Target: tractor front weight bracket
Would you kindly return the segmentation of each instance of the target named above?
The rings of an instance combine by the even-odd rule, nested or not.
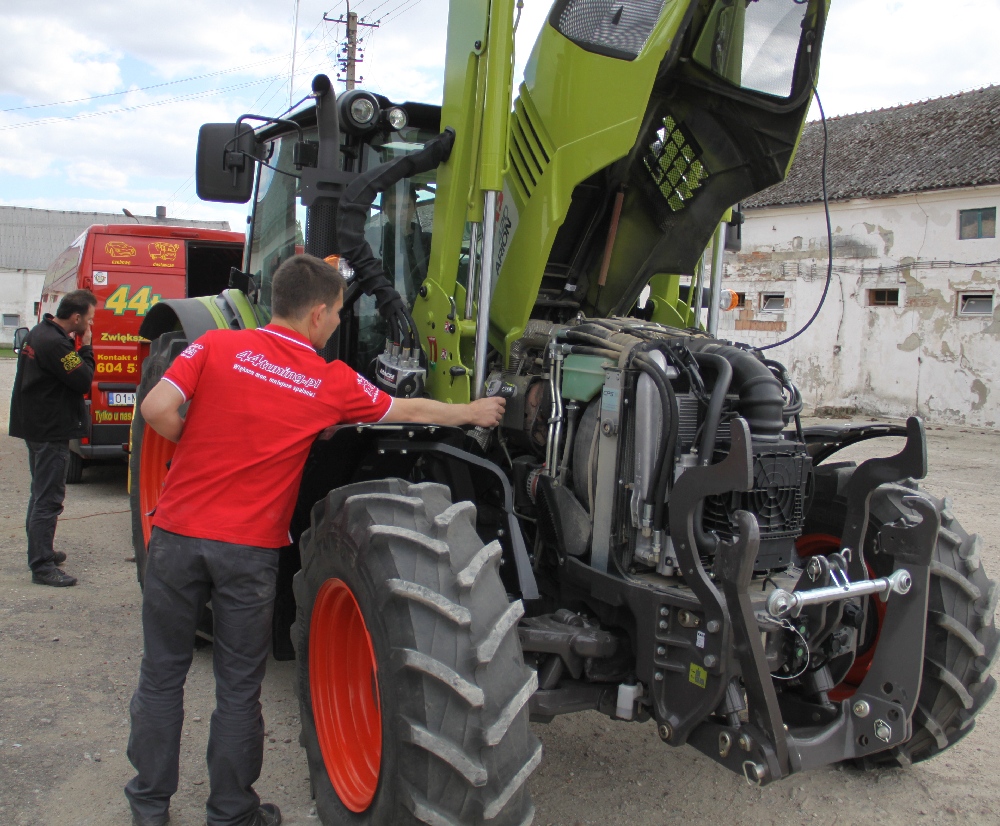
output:
[[[906,571],[912,584],[906,594],[897,594],[888,602],[875,655],[867,674],[855,693],[839,703],[834,718],[824,725],[786,727],[774,683],[767,669],[758,624],[748,593],[754,555],[745,553],[748,539],[753,533],[749,514],[740,514],[740,540],[721,546],[716,568],[731,616],[733,641],[747,700],[748,722],[733,727],[709,719],[696,727],[687,741],[695,748],[755,784],[762,786],[791,774],[842,761],[866,757],[904,743],[912,734],[911,718],[920,692],[931,562],[939,527],[939,516],[933,504],[920,494],[905,497],[904,504],[917,514],[919,523],[886,525],[881,534],[882,550],[895,559],[895,572]]]

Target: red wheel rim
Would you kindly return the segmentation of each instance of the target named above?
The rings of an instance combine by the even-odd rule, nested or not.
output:
[[[168,470],[167,464],[173,457],[177,445],[163,437],[150,427],[144,424],[140,452],[139,485],[139,503],[144,544],[148,546],[152,525],[152,511],[156,508]]]
[[[327,773],[336,792],[345,806],[356,814],[368,808],[376,792],[380,771],[382,744],[382,729],[376,658],[371,639],[358,603],[346,583],[338,579],[329,579],[321,587],[315,601],[310,627],[309,674],[313,714],[318,739]]]
[[[879,599],[874,599],[876,622],[876,633],[873,642],[865,652],[857,656],[843,681],[829,691],[829,698],[836,703],[852,696],[868,674],[875,655],[886,610],[885,604]],[[800,537],[796,542],[796,549],[799,556],[804,559],[819,554],[829,554],[840,550],[840,538],[827,534],[810,534]],[[875,573],[870,564],[866,561],[869,577],[875,578]]]

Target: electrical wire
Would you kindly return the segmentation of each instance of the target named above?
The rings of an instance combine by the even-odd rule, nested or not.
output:
[[[232,73],[288,58],[290,54],[284,54],[253,63],[248,64],[208,73],[142,87],[132,88],[120,91],[46,103],[0,109],[0,113],[43,108],[80,103],[155,89]]]
[[[828,144],[828,127],[818,90],[813,81],[812,88],[819,109],[823,132],[823,149],[821,167],[821,176],[822,196],[826,223],[828,246],[828,256],[827,273],[821,297],[815,310],[807,322],[795,333],[775,343],[757,348],[760,351],[770,350],[788,343],[797,338],[811,326],[818,316],[825,302],[832,279],[833,269],[833,245],[832,226],[829,205],[827,182]]]

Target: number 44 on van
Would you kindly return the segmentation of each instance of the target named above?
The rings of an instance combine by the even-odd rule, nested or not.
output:
[[[158,294],[153,294],[149,286],[139,287],[134,294],[130,295],[131,286],[126,284],[118,287],[105,301],[104,308],[112,310],[114,314],[119,316],[129,312],[134,312],[139,316],[144,316],[152,306],[159,302],[162,297]]]

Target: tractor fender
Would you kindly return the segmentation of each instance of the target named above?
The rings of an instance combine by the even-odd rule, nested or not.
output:
[[[209,330],[220,329],[250,329],[261,326],[260,313],[243,292],[235,289],[227,289],[218,295],[181,299],[169,299],[158,302],[148,311],[139,331],[140,336],[151,341],[168,332],[183,331],[188,341],[193,341]]]
[[[393,477],[408,478],[418,458],[432,454],[441,460],[451,476],[450,480],[434,479],[449,485],[455,502],[473,498],[470,475],[488,479],[502,495],[503,527],[493,536],[483,536],[484,542],[495,538],[500,542],[506,562],[513,563],[515,574],[508,586],[510,590],[518,589],[521,600],[529,601],[539,598],[538,588],[518,518],[514,511],[514,498],[510,480],[499,466],[473,451],[470,438],[460,428],[421,424],[393,423],[343,425],[329,428],[317,439],[305,468],[292,527],[293,538],[297,540],[309,525],[309,516],[314,504],[324,499],[331,490],[354,482]]]

